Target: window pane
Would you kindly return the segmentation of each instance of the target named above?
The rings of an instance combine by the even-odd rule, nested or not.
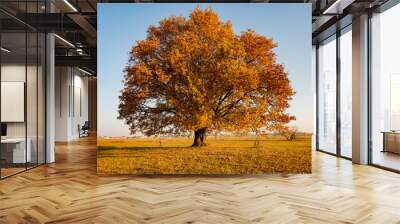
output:
[[[8,50],[1,50],[1,109],[2,138],[1,141],[1,172],[2,178],[25,170],[26,162],[31,160],[29,144],[26,144],[26,130],[25,107],[26,75],[26,32],[4,33],[1,34],[1,47]]]
[[[332,153],[336,153],[336,42],[335,37],[333,37],[325,43],[319,46],[318,51],[318,108],[319,117],[318,128],[318,144],[319,149]]]
[[[341,35],[340,40],[340,104],[340,110],[341,132],[341,155],[347,157],[352,158],[352,34],[350,29],[349,31]]]
[[[28,168],[33,167],[37,165],[37,156],[38,158],[37,149],[37,134],[38,130],[37,119],[38,114],[37,101],[38,96],[37,93],[38,74],[37,61],[38,63],[37,50],[38,40],[36,32],[28,32],[27,35],[27,79],[26,83],[27,89],[26,99],[27,107],[27,134],[28,150],[30,150],[28,164],[27,163]]]
[[[372,138],[372,163],[393,169],[400,170],[400,115],[399,111],[400,107],[399,103],[400,89],[400,66],[398,54],[400,51],[400,34],[398,31],[398,21],[400,21],[400,5],[397,5],[392,8],[380,14],[374,15],[372,19],[372,78],[371,82],[372,94],[371,104]]]

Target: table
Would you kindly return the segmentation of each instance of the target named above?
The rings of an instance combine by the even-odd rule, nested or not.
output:
[[[17,164],[22,163],[31,162],[31,143],[32,145],[31,139],[19,138],[6,138],[1,140],[2,159],[6,159],[6,163],[12,163]],[[26,142],[28,143],[25,152],[25,148]]]
[[[385,131],[380,133],[383,133],[383,148],[382,152],[389,152],[393,153],[400,154],[400,131]]]

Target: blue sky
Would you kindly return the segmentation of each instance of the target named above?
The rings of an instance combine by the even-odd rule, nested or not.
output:
[[[235,33],[249,29],[253,29],[258,33],[272,38],[279,45],[275,50],[278,62],[284,64],[296,94],[291,102],[291,106],[288,111],[296,116],[297,120],[291,123],[303,131],[312,132],[313,126],[313,109],[311,67],[311,4],[303,4],[229,3],[196,4],[186,3],[173,4],[169,3],[148,3],[134,4],[130,3],[114,4],[103,3],[98,5],[98,136],[129,136],[129,129],[122,121],[117,119],[118,97],[123,86],[123,70],[127,64],[129,56],[129,51],[136,41],[145,38],[148,25],[157,25],[161,19],[174,15],[186,16],[198,6],[202,8],[210,7],[219,14],[221,21],[231,20]]]

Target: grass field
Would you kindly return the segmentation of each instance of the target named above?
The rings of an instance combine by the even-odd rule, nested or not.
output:
[[[255,145],[255,137],[207,137],[206,142],[208,146],[191,148],[190,146],[193,140],[188,138],[141,138],[121,139],[116,138],[108,139],[98,139],[97,166],[98,173],[103,174],[251,174],[274,173],[278,172],[283,173],[311,173],[311,140],[310,136],[302,136],[292,141],[288,141],[281,137],[263,137],[258,140],[258,146]]]

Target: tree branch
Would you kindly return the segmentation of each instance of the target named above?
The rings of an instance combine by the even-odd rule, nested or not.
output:
[[[215,109],[214,108],[214,113],[217,114],[220,112],[220,107],[227,98],[232,95],[233,91],[232,93],[232,90],[230,90],[224,95],[219,97],[218,103]]]

